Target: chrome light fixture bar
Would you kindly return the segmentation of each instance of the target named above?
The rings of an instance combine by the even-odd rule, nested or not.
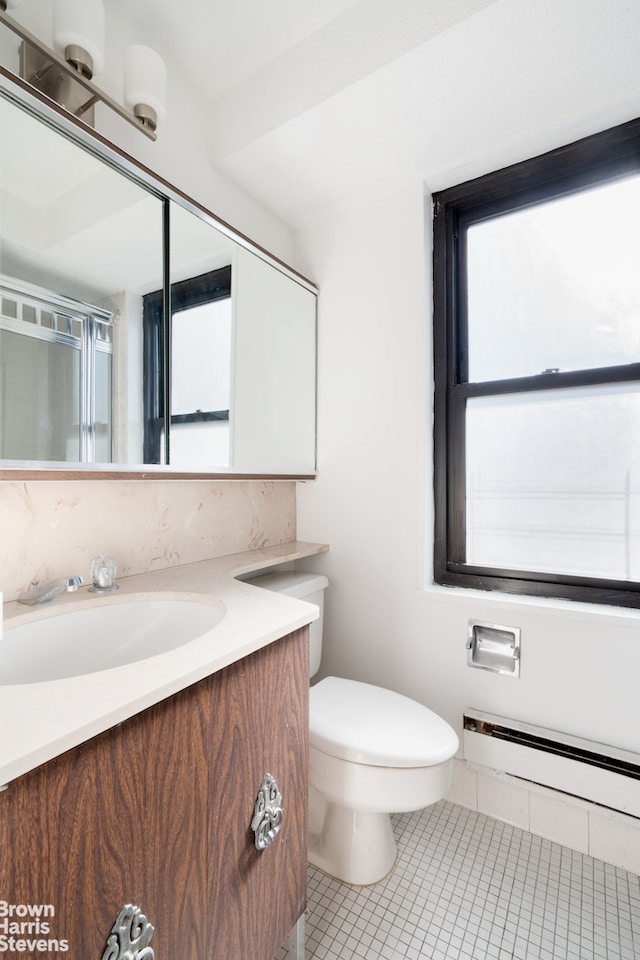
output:
[[[22,40],[19,53],[19,68],[21,78],[90,126],[94,125],[94,105],[100,101],[154,142],[157,138],[156,130],[158,119],[164,113],[164,62],[151,48],[138,45],[129,47],[125,54],[125,100],[130,111],[96,86],[92,79],[94,71],[94,58],[82,43],[69,43],[64,46],[64,57],[48,47],[38,38],[8,14],[6,10],[18,5],[19,0],[0,0],[0,22]]]

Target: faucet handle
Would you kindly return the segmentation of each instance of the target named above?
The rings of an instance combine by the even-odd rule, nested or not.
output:
[[[94,558],[91,562],[91,574],[93,585],[89,588],[93,592],[110,592],[118,589],[118,585],[114,582],[117,569],[115,562],[111,557],[102,555]]]
[[[17,599],[21,603],[28,603],[38,596],[38,588],[40,587],[40,583],[39,579],[35,578],[30,581],[30,582],[28,587],[20,593]]]

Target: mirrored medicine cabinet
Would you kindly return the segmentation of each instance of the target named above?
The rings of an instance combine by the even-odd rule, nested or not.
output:
[[[310,477],[315,474],[316,287],[107,142],[31,92],[0,67],[0,477],[116,476],[244,476]]]

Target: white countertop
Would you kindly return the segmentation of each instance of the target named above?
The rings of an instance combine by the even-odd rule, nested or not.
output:
[[[92,674],[32,684],[0,685],[0,786],[7,783],[39,765],[175,693],[318,618],[317,606],[237,581],[234,577],[324,552],[328,547],[298,541],[119,579],[119,592],[100,596],[89,592],[87,587],[61,595],[42,607],[30,607],[13,602],[4,605],[4,630],[43,617],[52,617],[83,605],[107,604],[111,598],[161,593],[164,597],[183,597],[188,593],[225,606],[225,616],[212,630],[182,646],[155,657]],[[2,643],[0,639],[0,677]]]

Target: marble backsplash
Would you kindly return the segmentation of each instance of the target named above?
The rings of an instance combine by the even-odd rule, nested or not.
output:
[[[203,481],[157,480],[131,481],[103,480],[0,482],[0,586],[5,602],[15,599],[32,581],[79,574],[88,580],[91,557],[106,553],[115,559],[120,577],[296,540],[295,482],[283,481]]]

